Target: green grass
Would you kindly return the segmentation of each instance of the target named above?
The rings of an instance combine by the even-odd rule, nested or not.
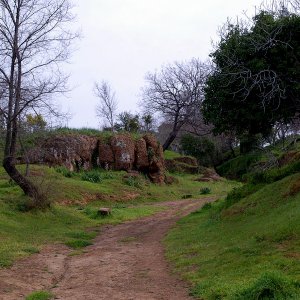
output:
[[[142,174],[138,179],[138,183],[130,184],[123,179],[125,172],[108,172],[99,170],[102,181],[97,183],[82,180],[82,174],[73,174],[71,178],[65,177],[63,172],[51,168],[39,166],[31,166],[31,179],[49,194],[53,203],[50,209],[43,211],[26,211],[25,207],[28,200],[22,193],[18,186],[9,182],[8,178],[3,169],[0,169],[0,267],[8,267],[17,259],[40,251],[44,245],[51,243],[63,243],[75,249],[79,249],[90,244],[98,231],[87,232],[86,228],[96,228],[104,224],[115,224],[151,215],[164,208],[151,204],[156,202],[176,200],[181,199],[183,195],[191,194],[193,198],[207,197],[200,195],[199,190],[209,184],[193,181],[197,177],[190,175],[177,176],[178,183],[170,186],[164,185],[160,186],[150,183]],[[209,183],[211,195],[216,197],[225,196],[236,184],[232,182],[220,182],[218,183]],[[97,210],[101,207],[108,207],[112,209],[112,215],[104,217],[99,215]],[[20,171],[24,172],[24,166],[20,166]]]
[[[96,214],[99,204],[93,203],[89,205],[83,210],[79,207],[67,207],[58,205],[54,205],[51,209],[44,212],[30,212],[24,213],[14,210],[2,203],[0,207],[0,229],[1,227],[0,238],[1,242],[0,247],[0,267],[9,267],[16,258],[20,258],[39,251],[42,246],[49,243],[63,243],[75,249],[81,248],[90,245],[93,239],[96,235],[97,231],[86,233],[85,230],[88,227],[93,227],[105,224],[117,224],[125,221],[148,216],[162,209],[157,207],[144,205],[133,207],[125,205],[123,208],[115,208],[112,204],[112,212],[111,216],[104,218]],[[88,211],[95,213],[86,213]]]
[[[193,285],[191,293],[199,299],[241,299],[245,300],[264,299],[300,299],[300,193],[293,196],[285,196],[295,182],[299,182],[300,174],[295,174],[281,180],[244,194],[244,198],[238,197],[237,203],[224,204],[224,199],[211,205],[207,205],[201,210],[181,220],[168,236],[165,242],[167,247],[167,257],[173,262],[178,272]]]
[[[49,300],[55,297],[54,296],[54,295],[49,292],[45,291],[37,291],[35,292],[34,292],[29,295],[24,299],[27,300]]]
[[[217,170],[221,176],[222,176],[233,179],[241,179],[243,175],[247,174],[252,168],[254,164],[263,159],[263,154],[260,152],[253,152],[255,153],[244,154],[246,155],[241,155],[226,162],[217,168]]]
[[[169,150],[165,150],[164,153],[164,158],[167,159],[172,159],[177,158],[183,156],[177,152]]]

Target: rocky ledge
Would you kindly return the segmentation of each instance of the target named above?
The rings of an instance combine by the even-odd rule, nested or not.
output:
[[[55,135],[39,141],[37,146],[30,150],[27,154],[28,160],[32,163],[46,164],[50,166],[63,166],[71,171],[88,170],[94,167],[101,167],[107,170],[121,170],[130,171],[134,170],[145,173],[154,183],[161,184],[165,182],[165,167],[163,155],[163,150],[161,146],[153,135],[147,134],[138,139],[134,139],[130,134],[115,134],[108,138],[98,137],[93,137],[82,135],[68,134],[70,135]]]

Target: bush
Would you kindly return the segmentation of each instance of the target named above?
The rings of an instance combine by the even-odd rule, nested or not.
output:
[[[97,183],[102,182],[102,178],[100,172],[96,170],[91,170],[93,171],[88,171],[84,172],[81,176],[81,180],[90,182],[95,183]]]
[[[255,300],[259,299],[263,300],[272,299],[282,300],[291,299],[300,299],[299,287],[299,283],[295,283],[279,274],[275,273],[265,273],[255,282],[250,286],[238,292],[234,295],[233,299],[238,300]]]
[[[215,146],[213,142],[207,138],[202,138],[194,136],[190,134],[185,134],[181,139],[181,145],[183,152],[187,155],[193,156],[193,157],[197,158],[198,161],[200,165],[207,166],[212,166],[216,155],[216,151]]]

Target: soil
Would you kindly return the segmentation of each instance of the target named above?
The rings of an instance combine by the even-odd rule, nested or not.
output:
[[[75,252],[62,245],[53,245],[45,247],[41,252],[19,261],[12,268],[0,270],[0,300],[15,300],[22,299],[33,291],[42,290],[49,290],[55,295],[55,299],[82,300],[112,299],[143,300],[157,299],[162,300],[181,300],[192,299],[188,293],[188,286],[174,275],[165,259],[162,241],[167,233],[179,218],[201,207],[205,203],[214,199],[198,200],[190,200],[170,202],[157,204],[167,208],[167,209],[152,216],[114,226],[103,226],[98,236],[92,245],[84,249],[84,253],[76,255],[70,255]]]

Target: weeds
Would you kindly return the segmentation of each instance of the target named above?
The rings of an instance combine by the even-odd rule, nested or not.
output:
[[[143,187],[143,183],[141,179],[141,178],[134,176],[129,176],[126,178],[124,178],[124,184],[128,185],[128,186],[140,189]]]
[[[211,189],[207,187],[202,188],[200,190],[200,194],[202,195],[206,195],[211,193]]]
[[[81,176],[81,180],[90,182],[95,183],[99,183],[103,181],[102,177],[99,171],[97,170],[92,170],[90,171],[84,172]]]
[[[299,287],[299,283],[296,283],[281,275],[277,273],[265,273],[260,277],[251,285],[236,293],[233,298],[235,300],[240,300],[275,299],[280,300],[295,299],[295,300],[300,298],[299,289],[297,290]]]
[[[56,172],[60,173],[61,174],[65,177],[68,178],[72,178],[74,176],[74,172],[72,172],[66,168],[61,166],[59,167],[57,167],[55,168]]]
[[[52,293],[51,293],[47,291],[37,291],[35,292],[34,292],[29,295],[24,299],[27,300],[49,300],[55,297],[54,296]]]
[[[92,245],[92,242],[91,242],[87,240],[82,240],[78,239],[78,240],[69,241],[65,243],[68,247],[70,247],[74,249],[79,249]]]

